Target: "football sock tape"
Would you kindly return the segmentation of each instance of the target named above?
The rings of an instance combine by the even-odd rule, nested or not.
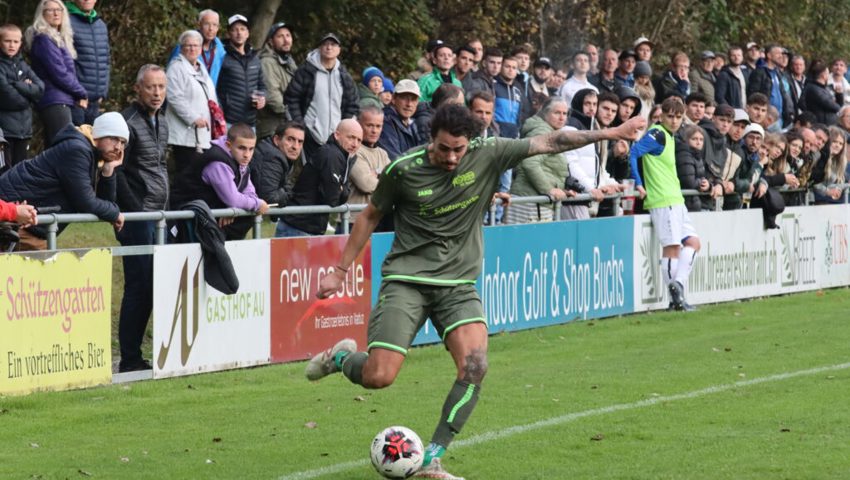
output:
[[[481,386],[456,379],[444,403],[440,420],[432,438],[431,443],[447,447],[451,442],[456,434],[460,432],[471,414],[477,402]]]

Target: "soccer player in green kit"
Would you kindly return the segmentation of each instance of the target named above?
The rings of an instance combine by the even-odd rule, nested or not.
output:
[[[356,344],[352,339],[343,340],[309,361],[305,373],[308,379],[316,380],[340,370],[352,382],[367,388],[383,388],[392,384],[402,365],[414,336],[429,317],[457,366],[457,375],[444,404],[439,422],[425,453],[425,462],[415,478],[463,480],[443,470],[441,459],[453,438],[462,428],[476,405],[482,381],[487,371],[487,325],[482,305],[474,284],[481,271],[483,252],[482,219],[497,191],[500,174],[530,156],[567,151],[601,140],[635,139],[646,123],[641,117],[636,117],[616,128],[590,131],[559,131],[527,139],[477,138],[483,130],[482,124],[465,106],[448,105],[436,110],[431,127],[431,143],[407,152],[384,169],[370,203],[360,215],[343,250],[341,260],[332,273],[322,279],[317,297],[324,298],[338,290],[350,265],[364,246],[384,214],[394,214],[395,234],[393,245],[382,266],[383,281],[368,326],[368,352],[358,352]]]
[[[653,228],[662,246],[661,268],[669,293],[671,310],[688,311],[695,310],[685,300],[686,285],[696,254],[700,248],[700,243],[687,211],[676,171],[675,144],[674,136],[682,124],[686,107],[678,97],[671,97],[662,101],[662,115],[660,123],[652,126],[642,138],[633,145],[630,153],[631,173],[640,196],[644,199],[644,208],[649,210]],[[643,159],[642,178],[637,162],[639,158]]]

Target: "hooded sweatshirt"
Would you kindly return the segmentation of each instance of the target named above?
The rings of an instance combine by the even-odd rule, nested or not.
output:
[[[339,66],[339,60],[335,60],[335,65],[331,70],[327,70],[322,64],[319,49],[315,49],[307,55],[307,62],[314,66],[317,70],[315,78],[315,86],[313,96],[304,118],[305,124],[315,140],[319,143],[324,144],[342,118],[342,98],[343,94],[342,83]]]

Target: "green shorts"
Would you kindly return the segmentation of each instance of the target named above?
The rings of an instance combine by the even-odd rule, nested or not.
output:
[[[378,302],[371,314],[368,326],[368,349],[383,348],[406,354],[416,334],[429,317],[443,342],[451,331],[462,325],[472,323],[486,323],[482,304],[474,285],[468,284],[453,286],[435,286],[392,281],[382,283],[378,297]]]

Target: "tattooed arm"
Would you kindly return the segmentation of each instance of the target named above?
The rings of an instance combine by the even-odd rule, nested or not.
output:
[[[529,156],[540,154],[558,153],[574,149],[603,140],[635,140],[639,134],[646,126],[646,121],[643,117],[637,116],[617,127],[599,130],[586,131],[568,131],[560,130],[544,135],[540,135],[530,138]]]

